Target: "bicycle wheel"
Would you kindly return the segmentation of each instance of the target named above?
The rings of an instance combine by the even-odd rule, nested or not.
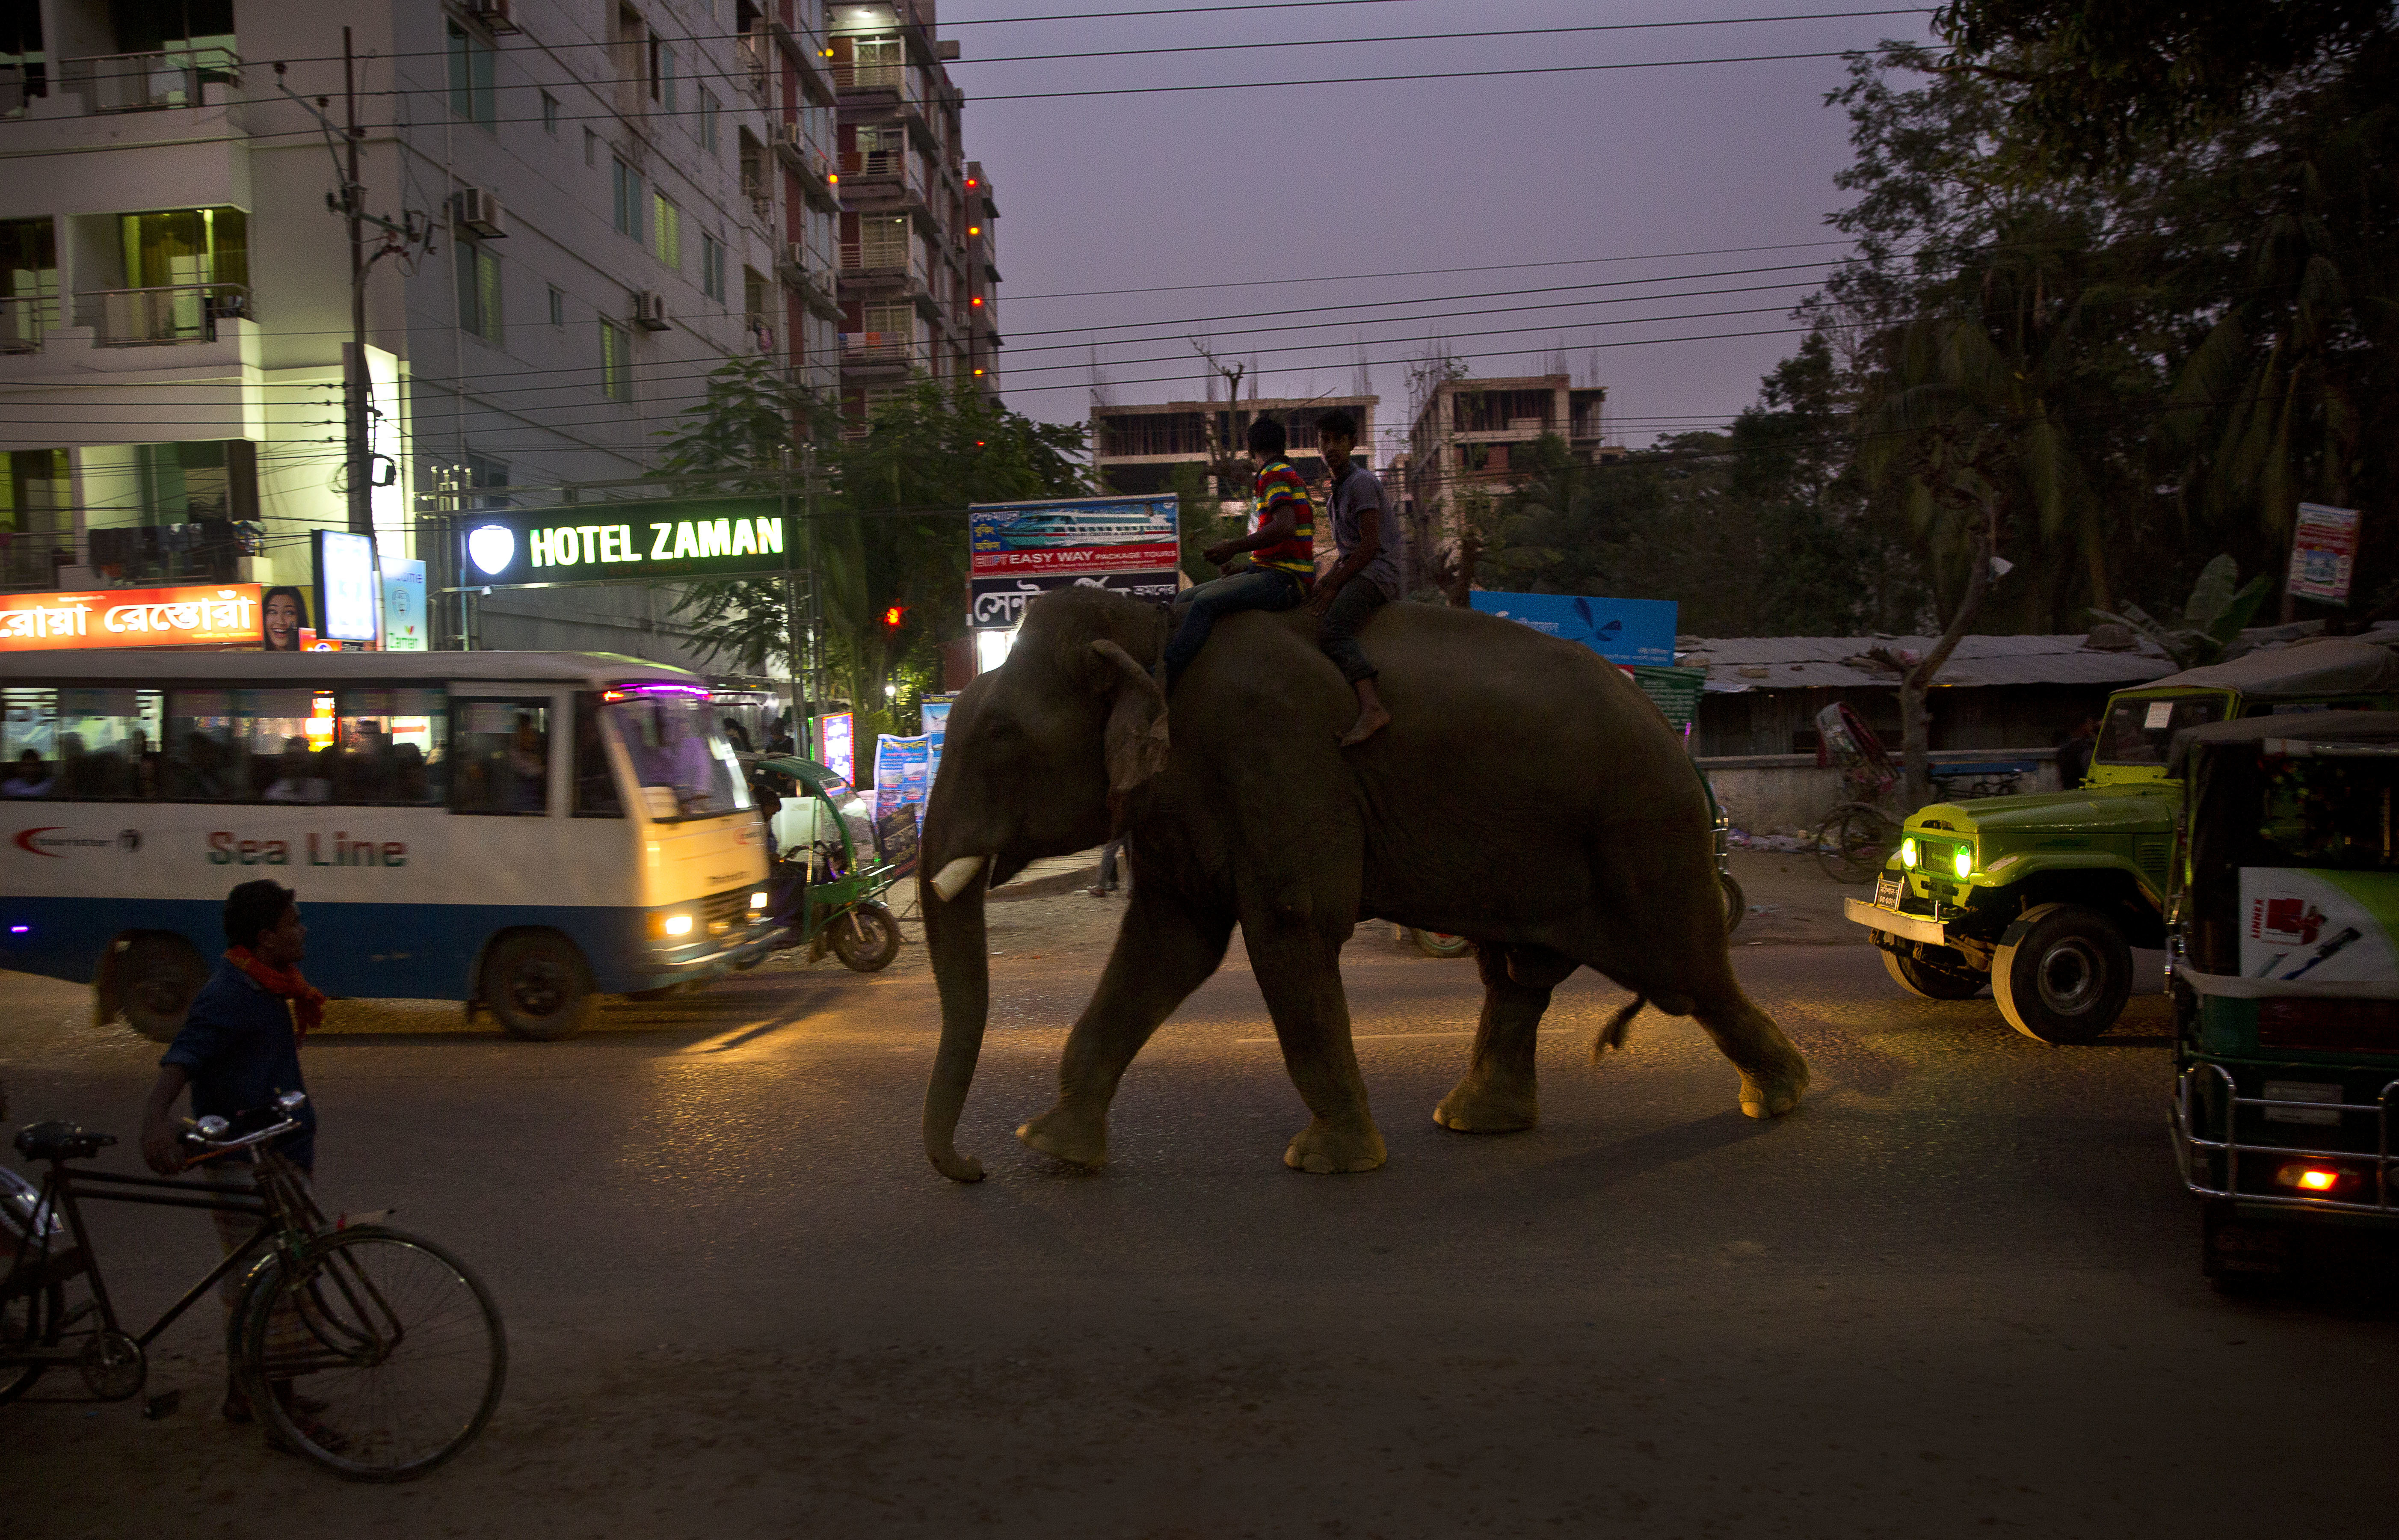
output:
[[[1819,830],[1816,850],[1823,869],[1837,883],[1854,884],[1867,881],[1886,864],[1901,835],[1901,825],[1883,811],[1868,804],[1853,803],[1838,805]]]
[[[507,1349],[503,1322],[485,1288],[463,1263],[429,1241],[381,1226],[361,1226],[321,1236],[296,1266],[287,1259],[264,1273],[244,1297],[242,1344],[248,1383],[263,1391],[251,1401],[274,1438],[349,1479],[392,1481],[414,1478],[454,1457],[479,1435],[498,1402],[506,1375]]]

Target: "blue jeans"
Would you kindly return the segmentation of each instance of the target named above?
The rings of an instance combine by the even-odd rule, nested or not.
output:
[[[1306,589],[1298,575],[1277,569],[1256,568],[1197,586],[1186,597],[1186,613],[1165,649],[1166,686],[1170,691],[1182,673],[1198,655],[1217,619],[1242,611],[1281,612],[1298,606],[1306,598]]]

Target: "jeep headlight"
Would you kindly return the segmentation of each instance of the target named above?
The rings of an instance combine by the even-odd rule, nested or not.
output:
[[[1902,864],[1904,868],[1912,870],[1919,865],[1920,853],[1917,839],[1908,836],[1902,841],[1899,852]]]
[[[1970,877],[1973,869],[1973,853],[1972,845],[1961,845],[1955,851],[1954,867],[1956,876],[1961,881]]]

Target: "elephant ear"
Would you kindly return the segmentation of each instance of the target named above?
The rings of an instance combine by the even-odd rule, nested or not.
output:
[[[1092,653],[1112,666],[1101,687],[1113,697],[1104,736],[1104,752],[1109,778],[1111,816],[1121,828],[1125,796],[1163,770],[1169,750],[1168,710],[1162,686],[1116,642],[1102,640],[1090,643]]]

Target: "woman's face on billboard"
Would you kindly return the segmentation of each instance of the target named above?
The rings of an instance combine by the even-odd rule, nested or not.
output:
[[[291,595],[278,594],[267,599],[264,610],[264,623],[269,647],[275,650],[297,650],[296,633],[299,626],[299,606]]]

